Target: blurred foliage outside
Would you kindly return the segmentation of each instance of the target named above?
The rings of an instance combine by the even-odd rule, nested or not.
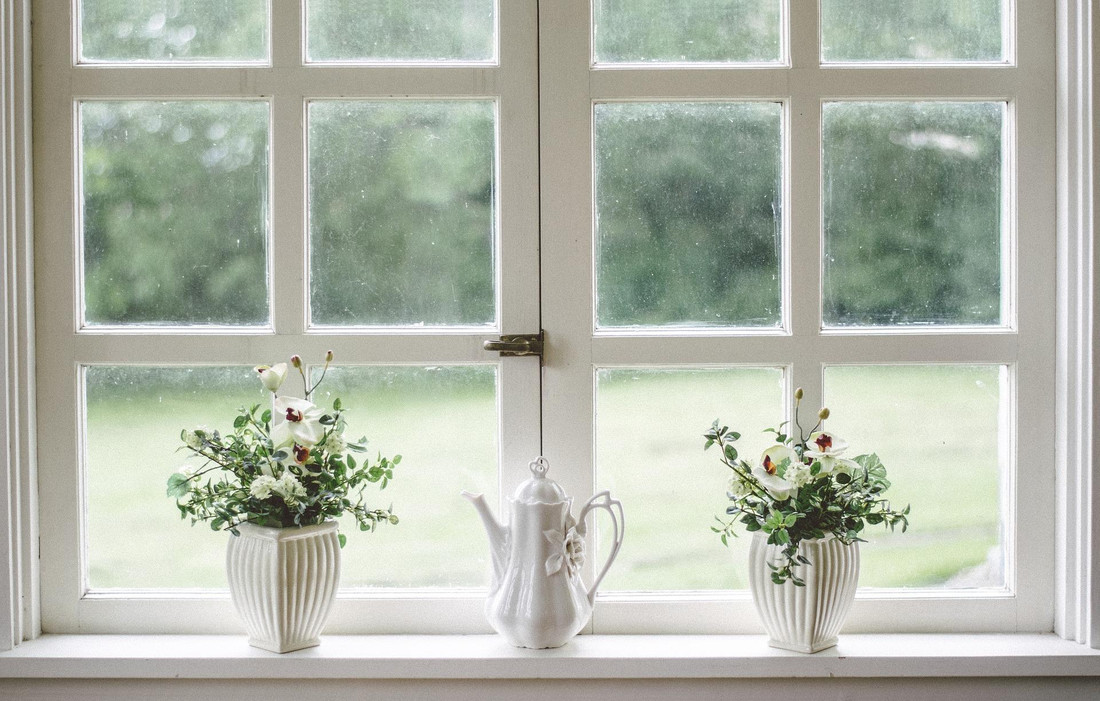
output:
[[[268,58],[268,0],[80,0],[81,31],[81,59],[94,62],[169,61],[260,61]]]

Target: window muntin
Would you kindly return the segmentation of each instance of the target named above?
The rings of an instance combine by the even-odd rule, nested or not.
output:
[[[269,0],[90,0],[79,0],[80,30],[79,61],[87,63],[165,63],[264,62],[270,59]]]

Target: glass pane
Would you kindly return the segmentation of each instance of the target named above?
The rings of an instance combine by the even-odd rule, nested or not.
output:
[[[780,310],[782,112],[779,103],[611,103],[595,105],[595,134],[597,325],[602,328],[636,326],[779,326]]]
[[[342,587],[484,587],[490,567],[483,528],[474,509],[460,495],[461,490],[484,493],[490,504],[498,503],[498,429],[495,365],[475,366],[407,367],[382,366],[338,367],[330,370],[314,400],[329,405],[332,397],[340,397],[347,411],[348,437],[368,436],[370,454],[403,455],[392,481],[376,499],[381,506],[392,505],[401,522],[368,535],[354,532],[354,524],[341,524],[349,539],[343,551]]]
[[[824,249],[824,325],[994,325],[1002,323],[1002,135],[1006,105],[994,102],[945,103],[841,102],[824,105],[823,172]]]
[[[85,323],[90,324],[263,324],[269,320],[266,245],[268,233],[268,104],[264,102],[81,102]]]
[[[482,537],[476,514],[458,494],[463,489],[483,492],[495,503],[497,491],[497,427],[495,366],[469,367],[406,367],[332,368],[313,400],[327,406],[339,395],[347,412],[349,437],[368,436],[371,454],[403,455],[392,483],[383,491],[367,488],[367,503],[393,508],[402,520],[397,526],[380,526],[376,533],[360,533],[350,520],[340,525],[349,538],[343,553],[342,586],[482,586],[488,571],[487,550]],[[91,588],[225,587],[224,560],[227,534],[181,520],[172,500],[164,496],[167,477],[182,464],[192,465],[178,449],[181,429],[204,425],[223,432],[230,430],[237,408],[270,400],[250,367],[173,368],[169,367],[87,367],[87,479],[88,583]],[[287,393],[301,395],[296,374],[287,378]],[[421,437],[428,426],[430,441]]]
[[[1001,366],[844,366],[825,369],[826,400],[831,412],[827,427],[848,441],[850,455],[877,453],[886,467],[892,486],[886,495],[894,506],[912,505],[909,531],[892,533],[880,526],[870,528],[864,535],[869,542],[861,546],[861,587],[930,587],[951,589],[1005,586],[1001,479],[1007,459],[1007,434],[1003,422],[1007,369]]]
[[[595,60],[599,63],[634,62],[730,62],[739,63],[762,62],[776,63],[780,61],[781,0],[597,0],[593,5]]]
[[[259,0],[80,0],[81,30],[81,60],[95,62],[141,62],[262,61],[268,59],[268,1]]]
[[[495,0],[317,0],[307,0],[308,54],[310,61],[492,61],[495,57]]]
[[[309,137],[312,319],[315,323],[333,325],[492,325],[496,319],[494,255],[495,223],[495,106],[490,101],[318,101],[310,104]]]
[[[223,431],[230,429],[238,407],[264,402],[270,395],[260,384],[250,367],[203,367],[191,368],[90,366],[86,370],[86,401],[87,579],[90,589],[185,587],[226,587],[224,563],[227,534],[181,519],[173,501],[164,494],[167,477],[181,466],[195,464],[179,451],[181,429],[204,425]]]
[[[851,61],[894,62],[999,61],[1004,58],[1003,39],[1003,0],[821,0],[822,56],[824,61],[846,62]]]
[[[783,414],[783,372],[777,368],[698,369],[687,370],[620,368],[598,370],[596,436],[597,490],[607,490],[624,504],[629,533],[600,590],[694,590],[747,588],[744,569],[750,537],[733,538],[728,549],[710,529],[716,516],[724,519],[727,500],[725,493],[730,471],[720,463],[715,449],[703,453],[703,434],[716,418],[744,434],[738,445],[747,456],[763,451],[771,442],[763,429],[779,425]],[[602,548],[596,559],[602,563],[609,541],[605,520],[596,520]]]

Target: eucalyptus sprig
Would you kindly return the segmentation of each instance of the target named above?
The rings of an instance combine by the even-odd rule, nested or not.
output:
[[[185,466],[168,478],[167,494],[176,499],[181,518],[208,522],[213,530],[227,530],[239,536],[238,526],[246,522],[262,526],[283,527],[315,525],[344,514],[352,515],[361,531],[373,531],[380,523],[398,524],[398,518],[391,508],[371,508],[364,503],[364,490],[374,483],[384,490],[401,460],[400,454],[388,459],[380,454],[373,460],[353,456],[367,452],[367,438],[352,442],[345,439],[346,420],[340,398],[335,398],[330,409],[324,410],[307,400],[325,376],[309,386],[297,355],[291,362],[301,372],[307,399],[279,396],[278,391],[287,373],[286,363],[256,367],[262,383],[273,395],[272,408],[261,409],[259,404],[240,409],[228,434],[204,427],[181,431],[182,446],[197,463]],[[333,356],[330,350],[325,357],[326,372]],[[341,546],[347,541],[343,534],[338,535]]]
[[[747,532],[763,531],[768,543],[780,547],[781,559],[779,564],[768,562],[773,583],[780,584],[789,581],[800,587],[806,583],[797,573],[799,567],[813,564],[797,552],[800,541],[831,535],[846,545],[863,540],[861,534],[866,526],[882,524],[893,531],[899,524],[903,532],[907,529],[910,506],[895,511],[883,494],[890,486],[885,467],[876,454],[859,455],[853,459],[841,457],[848,444],[831,433],[818,430],[830,414],[827,408],[819,410],[816,423],[807,433],[800,423],[799,408],[804,393],[799,388],[795,393],[795,427],[789,431],[787,422],[766,431],[775,435],[776,443],[764,451],[757,466],[740,457],[734,443],[742,436],[716,420],[705,434],[704,451],[716,445],[720,448],[722,463],[732,471],[727,495],[731,503],[727,510],[728,520],[715,517],[719,525],[711,527],[726,545],[740,523]]]

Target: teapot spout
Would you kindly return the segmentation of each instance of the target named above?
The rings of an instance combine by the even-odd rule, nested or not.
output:
[[[491,561],[493,570],[493,589],[500,579],[507,563],[508,551],[508,529],[497,521],[491,512],[482,494],[475,494],[463,491],[462,496],[471,502],[476,509],[484,525],[490,544]]]

